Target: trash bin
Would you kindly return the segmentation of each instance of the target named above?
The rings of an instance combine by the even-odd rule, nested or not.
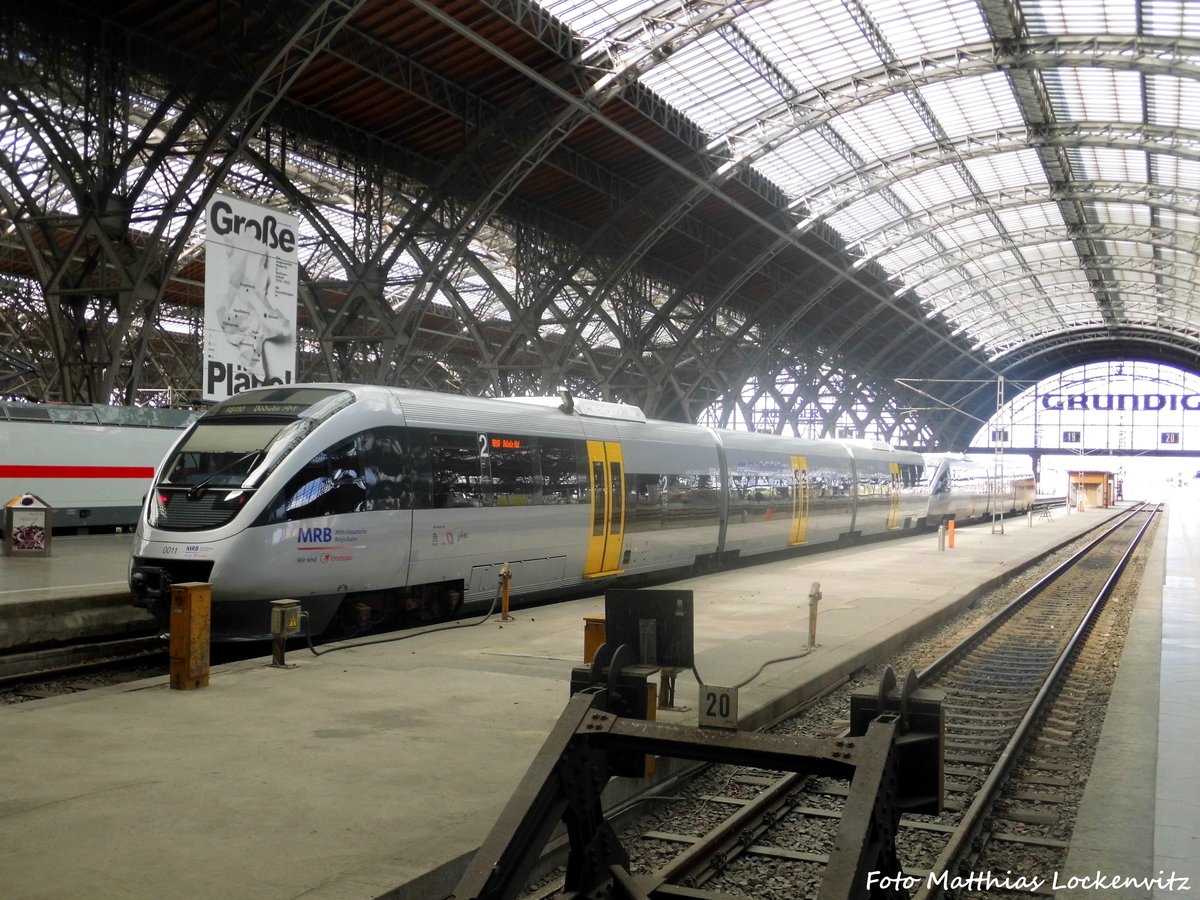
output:
[[[5,506],[4,517],[3,555],[14,557],[47,557],[51,554],[52,507],[36,495],[26,493],[13,498]]]

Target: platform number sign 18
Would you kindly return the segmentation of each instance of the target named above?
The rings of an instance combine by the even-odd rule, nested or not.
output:
[[[699,726],[704,727],[724,728],[736,730],[738,726],[738,700],[736,687],[721,687],[701,684],[699,688]]]

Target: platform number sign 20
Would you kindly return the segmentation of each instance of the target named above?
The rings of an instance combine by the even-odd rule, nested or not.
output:
[[[738,724],[738,708],[737,688],[699,685],[699,726],[704,727],[724,728],[737,730]]]

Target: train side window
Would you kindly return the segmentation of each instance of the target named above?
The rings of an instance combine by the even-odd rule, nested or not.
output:
[[[277,504],[273,504],[271,519],[288,521],[356,512],[365,508],[366,491],[356,439],[352,438],[317,453],[286,485]]]
[[[432,477],[431,494],[432,508],[479,507],[492,505],[492,496],[489,484],[484,483],[481,470],[481,462],[486,464],[486,459],[481,461],[477,434],[473,432],[432,432],[429,436],[429,452]]]
[[[536,440],[527,436],[489,434],[492,487],[496,504],[500,506],[524,506],[540,504],[541,496],[536,477],[537,449]]]
[[[542,502],[549,505],[584,503],[587,483],[586,471],[580,471],[578,442],[568,439],[543,437],[538,440],[542,483]]]
[[[430,434],[426,429],[409,429],[408,430],[408,445],[412,465],[413,481],[413,509],[427,509],[433,507],[432,492],[432,478],[430,444]]]
[[[626,493],[625,532],[630,533],[661,529],[664,521],[665,503],[662,489],[664,485],[663,476],[657,473],[634,473],[627,470],[625,474]]]
[[[414,467],[406,429],[395,427],[384,427],[370,430],[362,434],[361,451],[364,477],[366,485],[368,508],[375,510],[406,510],[414,507]]]

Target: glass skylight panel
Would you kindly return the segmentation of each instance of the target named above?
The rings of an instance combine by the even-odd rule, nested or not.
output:
[[[831,215],[828,220],[831,226],[840,233],[852,239],[877,231],[896,218],[897,214],[883,199],[873,195]]]
[[[1140,184],[1145,184],[1148,175],[1146,155],[1144,151],[1107,148],[1081,147],[1068,151],[1073,173],[1077,179]]]
[[[973,257],[963,269],[981,278],[997,278],[996,273],[1019,268],[1020,264],[1020,259],[1013,250],[1006,249],[999,252],[980,257]]]
[[[576,32],[590,40],[595,40],[610,31],[615,25],[630,18],[636,13],[651,6],[646,0],[613,0],[599,3],[594,0],[545,0],[540,5],[568,25]]]
[[[1150,225],[1153,217],[1150,207],[1143,204],[1124,203],[1108,201],[1094,201],[1088,204],[1097,221],[1122,225]]]
[[[1200,187],[1200,160],[1160,154],[1153,154],[1150,158],[1152,177],[1152,183],[1187,189],[1193,191]]]
[[[899,273],[921,262],[925,255],[925,248],[912,243],[906,243],[889,253],[882,255],[879,260],[880,265],[889,272]]]
[[[851,166],[824,137],[821,128],[802,132],[763,159],[755,166],[783,189],[788,196],[794,200],[812,203],[815,194],[847,173]]]
[[[928,144],[933,138],[928,128],[920,118],[905,94],[891,96],[859,108],[847,110],[835,120],[834,127],[862,158],[867,160],[884,159],[905,151],[916,145]]]
[[[1026,0],[1022,4],[1022,11],[1030,32],[1035,35],[1055,34],[1089,35],[1116,33],[1132,35],[1137,33],[1138,27],[1135,4],[1126,0]]]
[[[970,196],[971,190],[952,165],[945,165],[903,180],[893,185],[891,189],[895,195],[911,209],[936,210],[956,198]]]
[[[1077,285],[1085,286],[1089,283],[1086,274],[1080,269],[1076,267],[1065,269],[1054,269],[1041,266],[1037,271],[1037,281],[1044,289],[1052,286]]]
[[[1065,241],[1048,242],[1035,245],[1022,247],[1021,256],[1028,263],[1035,266],[1040,263],[1062,260],[1069,260],[1078,265],[1080,264],[1078,254],[1073,243]]]
[[[1033,185],[1043,185],[1048,182],[1044,167],[1037,152],[1033,148],[1008,152],[965,158],[964,164],[981,189],[986,192],[1027,187]]]
[[[1148,288],[1152,288],[1156,283],[1157,276],[1152,272],[1135,270],[1126,267],[1119,272],[1118,280],[1123,286],[1122,290],[1129,290],[1144,291]]]
[[[773,58],[788,78],[800,89],[813,88],[876,67],[880,60],[841,0],[793,0],[769,3],[739,17],[738,24],[755,43]]]
[[[866,0],[864,5],[899,60],[988,40],[989,34],[976,0]]]
[[[1200,129],[1200,82],[1167,75],[1153,75],[1146,78],[1147,110],[1147,122],[1169,128],[1182,127],[1192,129]],[[1196,4],[1196,9],[1200,14],[1200,4]]]
[[[1142,0],[1143,33],[1151,36],[1200,38],[1200,6],[1193,0]]]
[[[1200,290],[1200,279],[1197,270],[1200,265],[1200,257],[1196,253],[1170,247],[1159,247],[1156,254],[1165,262],[1170,263],[1174,269],[1178,270],[1186,277],[1190,277]]]
[[[1043,75],[1054,112],[1060,121],[1120,122],[1139,123],[1145,120],[1141,74],[1136,71],[1119,71],[1097,68],[1056,68],[1044,70]]]
[[[1097,242],[1098,247],[1105,253],[1117,259],[1151,260],[1157,257],[1155,249],[1151,244],[1129,241],[1110,241],[1106,240]]]
[[[1024,231],[1049,227],[1066,231],[1061,210],[1058,205],[1050,202],[1029,203],[1018,207],[1008,207],[997,210],[996,214],[1009,234],[1018,234]]]
[[[977,293],[977,289],[973,286],[957,271],[949,270],[938,274],[924,282],[920,287],[921,294],[934,300],[940,311],[959,310],[966,301]]]
[[[922,96],[947,136],[952,138],[1023,125],[1023,118],[1007,74],[997,72],[983,75],[930,84],[921,89]]]
[[[879,258],[879,263],[886,269],[897,272],[904,280],[910,283],[920,282],[945,268],[944,259],[946,255],[943,246],[932,244],[927,238],[918,238],[907,242],[902,246],[909,252],[905,258],[911,260],[902,268],[890,261],[890,252],[882,254]]]
[[[756,117],[760,110],[779,101],[779,96],[730,45],[717,35],[711,34],[674,54],[668,62],[659,64],[641,79],[647,87],[684,112],[704,130],[721,135],[736,125]]]
[[[1005,266],[1008,255],[1008,251],[997,254],[979,255],[961,253],[957,247],[952,251],[948,248],[944,256],[948,258],[942,268],[948,271],[954,271],[972,283],[979,283],[986,280],[991,270]]]
[[[1200,215],[1188,213],[1183,213],[1167,209],[1159,209],[1158,218],[1161,225],[1185,236],[1185,239],[1195,240],[1200,234]]]
[[[942,222],[932,233],[932,238],[940,242],[943,246],[952,247],[962,246],[967,247],[986,241],[994,241],[998,236],[995,226],[986,215],[981,213],[955,220]]]

